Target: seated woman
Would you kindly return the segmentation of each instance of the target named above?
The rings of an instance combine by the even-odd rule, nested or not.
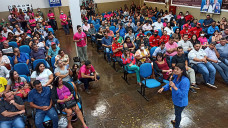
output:
[[[124,42],[122,35],[121,37],[119,33],[116,33],[116,38],[119,44],[120,42],[121,46]]]
[[[16,72],[18,71],[11,70],[9,74],[10,77],[9,78],[6,88],[6,92],[9,91],[13,91],[15,95],[16,93],[17,95],[18,90],[20,90],[27,82],[25,78],[24,77],[20,77],[18,73]]]
[[[31,79],[31,83],[33,83],[33,81],[38,80],[41,82],[42,86],[51,86],[51,84],[53,80],[53,73],[48,69],[46,69],[44,64],[42,63],[38,63],[35,68],[35,71],[32,72]]]
[[[77,64],[73,64],[72,69],[71,68],[72,73],[71,77],[72,77],[74,83],[76,84],[80,84],[82,83],[78,80],[79,66]]]
[[[63,65],[68,67],[67,68],[69,67],[69,56],[66,54],[65,54],[63,50],[59,50],[58,54],[55,58],[55,65],[54,63],[55,67],[57,67],[57,63],[56,65],[57,60],[62,60],[63,61]]]
[[[163,77],[163,79],[168,80],[171,74],[172,74],[172,70],[170,66],[169,68],[169,59],[164,58],[164,55],[162,53],[158,53],[156,57],[156,60],[153,66],[154,66],[154,68],[155,72],[160,73],[162,73]]]
[[[57,69],[56,67],[54,72],[55,76],[56,76],[60,77],[63,81],[67,82],[71,82],[74,87],[74,89],[77,95],[77,88],[74,83],[73,81],[72,83],[72,80],[70,76],[73,74],[71,70],[69,69],[67,69],[67,67],[63,65],[63,61],[61,60],[57,60],[56,64],[57,62]],[[77,100],[78,98],[78,96],[76,95]]]
[[[97,45],[97,52],[99,52],[100,48],[101,50],[102,44],[102,39],[104,36],[103,30],[102,27],[100,27],[98,33],[96,35],[97,43],[96,41]]]
[[[192,35],[192,37],[190,41],[194,47],[194,44],[199,43],[199,41],[196,34]]]
[[[165,26],[164,31],[167,31],[167,35],[170,35],[174,33],[173,30],[173,26],[172,28],[170,22],[168,22],[166,28]]]
[[[221,32],[220,34],[218,30],[216,30],[213,35],[211,39],[212,39],[211,42],[221,43],[220,42],[221,37],[222,38]]]
[[[208,41],[206,37],[205,38],[205,34],[202,30],[202,32],[200,32],[200,37],[197,39],[199,40],[201,44],[201,48],[206,49],[208,45]]]
[[[122,63],[126,66],[127,70],[131,71],[135,71],[136,73],[137,80],[137,84],[141,85],[139,70],[139,68],[136,64],[136,61],[134,57],[134,54],[130,52],[131,51],[127,48],[126,47],[121,57]]]
[[[0,66],[5,66],[9,71],[11,68],[11,66],[9,58],[5,55],[4,56],[2,50],[0,50]]]
[[[135,52],[135,46],[134,41],[133,43],[130,39],[130,37],[126,37],[124,42],[124,46],[123,44],[124,48],[128,48],[131,52]]]
[[[135,57],[137,61],[138,59],[141,64],[146,63],[151,63],[150,56],[150,51],[149,53],[148,49],[145,48],[144,43],[141,43],[138,50],[136,51],[135,56]]]
[[[175,42],[179,42],[181,40],[180,29],[178,27],[175,31],[175,33],[171,36],[173,37]]]
[[[51,92],[53,102],[59,105],[60,109],[67,113],[68,126],[66,127],[71,128],[73,128],[71,123],[72,115],[72,111],[75,111],[78,117],[82,123],[84,128],[87,128],[87,126],[84,121],[82,113],[77,104],[74,95],[74,91],[72,87],[66,82],[62,81],[62,78],[58,77],[55,77],[53,84],[53,88]],[[75,104],[73,104],[67,105],[67,102],[73,100],[75,101]]]

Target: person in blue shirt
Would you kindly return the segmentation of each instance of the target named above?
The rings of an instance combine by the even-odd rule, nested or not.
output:
[[[190,86],[190,82],[188,78],[186,73],[185,64],[181,63],[178,63],[175,67],[173,73],[174,74],[172,78],[171,76],[172,82],[170,79],[170,82],[161,88],[158,92],[161,93],[164,91],[168,91],[171,87],[172,93],[172,100],[174,105],[175,113],[175,120],[171,120],[171,122],[175,128],[179,128],[179,127],[181,120],[181,114],[184,109],[188,104],[188,94]]]
[[[49,33],[48,36],[48,40],[46,42],[46,49],[50,49],[48,48],[50,47],[52,42],[53,42],[57,43],[55,44],[60,47],[60,43],[58,39],[56,38],[54,38],[53,34]]]
[[[217,25],[216,27],[216,22],[214,20],[209,28],[208,27],[207,33],[209,36],[213,35],[216,30],[219,31],[219,27]]]
[[[102,45],[105,49],[105,51],[108,61],[109,65],[111,62],[111,58],[110,54],[113,40],[112,37],[108,36],[108,33],[104,33],[104,37],[102,39]]]
[[[32,89],[29,93],[28,98],[28,102],[30,102],[30,105],[31,107],[36,109],[35,120],[35,124],[37,128],[44,128],[43,123],[44,118],[46,115],[52,120],[53,124],[53,128],[58,128],[58,117],[57,113],[53,107],[52,108],[51,91],[50,87],[42,87],[41,82],[39,80],[35,80],[33,83],[34,89]]]
[[[116,28],[116,33],[119,33],[121,37],[123,37],[124,38],[126,31],[124,27],[123,28],[123,23],[121,23],[120,22],[119,27]]]
[[[203,22],[203,28],[206,33],[208,28],[210,26],[213,21],[212,17],[211,19],[210,16],[211,15],[207,15],[205,20]]]
[[[57,56],[60,49],[58,46],[57,47],[55,42],[53,42],[52,41],[51,46],[48,50],[48,57],[51,58],[56,56],[56,54]]]
[[[13,58],[14,64],[21,63],[26,63],[28,66],[29,62],[29,56],[25,53],[20,53],[19,48],[14,48],[14,54]]]
[[[216,44],[216,48],[220,56],[219,55],[219,60],[220,60],[228,66],[228,47],[227,40],[225,38],[221,38],[220,41],[220,43],[218,44]]]

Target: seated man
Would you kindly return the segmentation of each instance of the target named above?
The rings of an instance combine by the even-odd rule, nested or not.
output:
[[[41,82],[39,80],[35,80],[33,83],[34,88],[29,92],[28,98],[28,102],[30,102],[30,105],[31,107],[36,109],[35,120],[35,124],[37,128],[44,128],[43,123],[44,118],[46,115],[52,120],[53,124],[53,128],[58,128],[58,117],[57,113],[53,107],[52,106],[51,92],[50,87],[42,87]]]
[[[108,34],[106,33],[104,33],[104,37],[102,39],[102,45],[105,49],[105,52],[107,56],[108,63],[110,64],[111,63],[110,50],[111,52],[112,42],[113,41],[112,37],[108,36]]]
[[[60,47],[60,43],[58,39],[53,37],[55,36],[54,35],[50,33],[48,35],[48,40],[46,42],[46,49],[50,49],[48,48],[50,47],[52,42],[53,42],[57,43],[55,44]]]
[[[166,55],[169,56],[173,56],[177,54],[177,48],[178,46],[176,42],[174,42],[174,38],[172,37],[171,37],[168,43],[165,44],[166,50]]]
[[[56,44],[57,43],[53,42],[52,41],[51,46],[48,50],[48,57],[51,58],[57,55],[58,55],[58,53],[60,49]]]
[[[25,53],[20,53],[19,48],[14,48],[14,55],[12,59],[13,59],[14,63],[14,64],[21,63],[26,63],[28,66],[29,62],[29,56]]]
[[[108,26],[107,26],[105,30],[105,31],[108,35],[109,36],[113,38],[114,36],[114,32],[111,30],[110,30]]]
[[[216,30],[219,31],[219,27],[217,26],[216,25],[216,21],[214,21],[210,24],[212,25],[208,28],[207,32],[208,36],[209,36],[213,35]]]
[[[83,31],[87,34],[85,35],[88,35],[88,31],[90,28],[90,23],[89,25],[87,21],[84,21],[84,25],[82,27]]]
[[[148,49],[145,48],[144,43],[142,43],[139,45],[139,49],[136,51],[135,56],[136,60],[138,60],[141,64],[146,63],[151,63],[150,56],[150,51],[149,53]]]
[[[91,37],[91,41],[95,42],[96,38],[95,36],[96,34],[97,33],[95,28],[93,24],[91,22],[90,27],[88,31],[88,33]]]
[[[180,31],[180,34],[183,39],[183,37],[186,33],[187,34],[189,39],[191,38],[191,31],[189,29],[189,25],[188,24],[184,24],[183,26],[183,30]]]
[[[142,27],[143,31],[151,31],[152,29],[152,27],[149,23],[149,21],[145,21],[145,23]]]
[[[228,45],[226,39],[225,38],[221,38],[220,43],[221,44],[217,44],[216,47],[217,50],[220,55],[219,59],[228,66],[228,52],[227,48],[228,50]]]
[[[9,71],[5,66],[1,66],[0,64],[0,77],[9,78]]]
[[[135,36],[133,32],[132,33],[132,29],[129,29],[127,34],[125,35],[124,40],[126,37],[130,37],[131,42],[135,42]]]
[[[192,68],[191,69],[188,65],[188,62],[183,50],[183,49],[180,45],[177,49],[177,55],[173,56],[172,59],[172,67],[175,67],[178,63],[182,63],[185,64],[186,70],[186,72],[190,79],[191,84],[190,89],[193,93],[195,93],[197,92],[193,89],[201,89],[196,85],[195,72]]]
[[[220,74],[223,79],[226,83],[227,86],[228,84],[228,66],[223,63],[223,62],[218,59],[220,55],[219,54],[216,48],[215,47],[216,43],[214,42],[212,42],[205,50],[206,55],[207,53],[207,59],[214,67]]]
[[[181,40],[177,43],[179,44],[177,45],[182,47],[184,52],[186,53],[190,52],[193,48],[193,47],[192,43],[188,40],[188,34],[184,34],[183,39],[184,40]]]
[[[25,112],[25,106],[22,99],[18,96],[14,96],[13,92],[7,92],[2,95],[2,97],[5,99],[0,100],[0,127],[3,128],[24,128],[25,126],[24,121],[24,117],[20,114],[24,114]]]
[[[165,43],[163,42],[161,42],[160,46],[156,48],[152,56],[154,58],[156,58],[158,52],[159,53],[163,53],[161,54],[165,55],[166,51]]]
[[[20,35],[24,33],[20,28],[21,27],[16,27],[15,36],[19,37]]]
[[[114,43],[112,45],[113,57],[115,57],[116,61],[122,66],[123,65],[122,62],[121,58],[123,47],[124,46],[119,43],[118,42],[117,38],[113,38]]]
[[[3,43],[2,47],[0,49],[2,49],[3,55],[5,55],[13,57],[14,56],[13,47],[9,46],[8,42],[9,43],[8,39],[7,41],[6,39]]]
[[[146,36],[145,38],[143,34],[140,34],[136,39],[135,41],[136,43],[135,42],[136,46],[135,46],[137,50],[139,46],[139,44],[144,43],[144,46],[147,48],[149,48],[149,40]]]
[[[35,43],[32,48],[31,55],[31,61],[34,61],[38,59],[45,59],[46,61],[47,57],[46,54],[46,50],[42,49],[43,48],[38,48],[38,47]]]
[[[89,82],[93,81],[97,81],[101,78],[96,74],[96,72],[94,68],[89,60],[85,61],[85,64],[81,67],[79,71],[78,78],[82,83],[84,83],[85,90],[87,94],[88,94],[92,93],[90,92],[88,86],[89,88]]]
[[[197,23],[196,27],[194,27],[189,30],[191,34],[192,35],[196,34],[197,36],[198,37],[199,37],[201,32],[202,32],[201,23]]]
[[[120,23],[118,28],[117,26],[116,29],[116,33],[119,33],[121,37],[124,37],[126,32],[126,30],[123,26],[123,23]]]
[[[158,34],[158,30],[155,30],[153,35],[149,38],[149,43],[150,47],[156,47],[154,46],[158,47],[160,44],[159,45],[160,40],[160,36]]]
[[[164,27],[163,28],[163,23],[161,22],[161,18],[158,18],[156,23],[155,21],[152,25],[153,28],[154,26],[154,30],[156,30],[161,29],[161,31]]]
[[[196,43],[194,46],[194,49],[189,52],[188,56],[191,67],[196,71],[197,71],[203,75],[204,80],[206,84],[207,85],[214,88],[217,88],[214,84],[216,72],[216,70],[211,63],[206,60],[207,57],[205,51],[202,49],[200,49],[200,43]]]

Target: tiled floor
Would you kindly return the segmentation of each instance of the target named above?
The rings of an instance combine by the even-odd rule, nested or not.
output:
[[[122,73],[115,72],[113,68],[104,60],[102,52],[99,55],[89,42],[88,51],[88,56],[96,70],[100,74],[101,78],[99,82],[92,83],[91,95],[86,95],[83,91],[79,91],[81,96],[82,96],[84,113],[89,128],[173,128],[169,120],[174,119],[174,110],[171,97],[171,92],[165,92],[161,94],[156,93],[159,88],[146,90],[149,98],[151,98],[149,102],[144,99],[136,90],[140,88],[136,84],[136,79],[135,75],[129,75],[130,86],[120,77],[124,74]],[[218,86],[218,89],[212,89],[204,85],[200,85],[201,88],[197,94],[189,93],[189,104],[183,112],[181,126],[183,128],[228,128],[228,88],[225,84],[217,72],[215,84]],[[75,48],[72,39],[73,35],[69,36],[65,36],[63,31],[58,31],[57,36],[61,43],[61,47],[72,59],[75,55]],[[82,127],[80,121],[73,123],[75,128]],[[196,79],[199,81],[203,79],[198,74]]]

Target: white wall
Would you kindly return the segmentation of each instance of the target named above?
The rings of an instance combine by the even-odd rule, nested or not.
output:
[[[32,4],[33,8],[33,9],[42,8],[50,8],[49,4],[49,0],[0,0],[0,12],[8,11],[8,5],[17,5],[28,4]],[[67,0],[61,0],[62,4],[62,6],[69,6],[69,1]]]
[[[102,3],[111,2],[124,1],[130,1],[128,0],[94,0],[96,4],[97,3]]]

